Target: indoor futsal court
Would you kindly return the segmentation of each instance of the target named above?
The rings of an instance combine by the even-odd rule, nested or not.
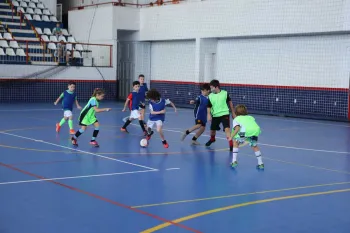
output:
[[[348,233],[350,229],[349,221],[350,203],[350,132],[348,123],[280,117],[253,114],[263,130],[259,142],[265,166],[265,170],[257,170],[254,152],[247,146],[241,147],[238,156],[239,166],[233,170],[230,166],[231,156],[223,131],[218,133],[217,140],[209,149],[203,146],[208,139],[208,130],[198,139],[200,146],[190,146],[191,137],[187,137],[184,142],[179,141],[184,129],[193,125],[193,110],[179,108],[177,113],[168,106],[164,130],[170,148],[164,149],[156,131],[147,148],[141,148],[139,144],[144,135],[136,121],[128,128],[129,134],[119,131],[127,114],[121,111],[124,104],[104,101],[100,107],[111,107],[112,111],[98,114],[98,119],[101,125],[98,138],[99,148],[92,147],[89,143],[92,132],[91,126],[79,139],[79,147],[71,146],[68,125],[63,126],[59,135],[55,131],[55,121],[61,117],[61,108],[50,104],[3,104],[0,116],[1,123],[0,134],[0,195],[1,199],[0,232],[6,233],[33,232],[82,232],[86,233],[129,232],[201,232],[240,233],[267,232],[271,233],[320,232]],[[79,110],[74,110],[75,118],[79,115]]]

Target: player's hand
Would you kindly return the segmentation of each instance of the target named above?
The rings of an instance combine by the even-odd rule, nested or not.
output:
[[[126,110],[127,109],[123,108],[122,111],[125,112]]]
[[[106,108],[106,110],[108,113],[111,109],[112,108]]]
[[[54,102],[54,105],[57,105],[57,102]]]
[[[211,115],[207,115],[207,121],[211,121],[212,120],[212,116]]]
[[[80,110],[83,108],[80,106],[76,107]]]
[[[192,100],[191,99],[190,104],[194,104],[195,102],[196,101]]]

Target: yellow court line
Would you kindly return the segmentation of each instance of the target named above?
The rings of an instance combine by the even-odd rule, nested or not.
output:
[[[165,228],[169,226],[173,225],[173,223],[177,223],[183,222],[188,220],[196,218],[215,213],[228,210],[247,206],[265,203],[284,200],[301,198],[305,197],[309,197],[321,195],[336,194],[334,193],[350,192],[350,187],[349,189],[331,190],[333,191],[317,192],[304,194],[285,196],[273,198],[259,200],[247,202],[242,203],[214,209],[197,213],[173,220],[171,221],[172,223],[164,223],[148,229],[141,232],[139,233],[151,233]]]
[[[212,200],[229,198],[242,196],[246,196],[259,194],[263,194],[277,192],[289,191],[296,190],[312,188],[322,187],[339,185],[343,185],[350,184],[350,182],[338,182],[336,183],[319,184],[317,185],[303,186],[288,188],[271,190],[261,191],[259,191],[247,193],[234,194],[221,196],[217,196],[205,198],[192,199],[186,200],[177,201],[160,203],[142,205],[136,206],[132,206],[132,208],[142,208],[158,206],[170,205],[174,204],[187,203],[194,202],[207,201]]]

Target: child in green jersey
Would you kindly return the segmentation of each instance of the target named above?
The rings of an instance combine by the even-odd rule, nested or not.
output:
[[[254,152],[258,160],[257,169],[264,169],[264,165],[262,161],[261,153],[259,148],[257,145],[258,140],[258,136],[261,134],[261,130],[259,126],[255,121],[254,117],[248,115],[247,109],[245,105],[237,105],[235,109],[235,114],[236,116],[233,121],[233,126],[231,136],[233,139],[233,156],[231,166],[234,167],[238,166],[237,160],[237,156],[239,149],[239,145],[247,141],[250,145]]]
[[[99,123],[95,115],[97,113],[101,112],[110,111],[110,108],[99,108],[99,100],[100,102],[104,98],[105,94],[104,90],[100,88],[96,88],[92,96],[86,105],[82,110],[79,117],[79,125],[82,127],[75,134],[71,139],[72,143],[74,146],[78,146],[77,142],[77,138],[86,130],[87,126],[92,125],[94,125],[95,128],[93,132],[93,136],[90,142],[90,144],[96,147],[100,146],[99,145],[96,140],[95,140],[99,132]]]

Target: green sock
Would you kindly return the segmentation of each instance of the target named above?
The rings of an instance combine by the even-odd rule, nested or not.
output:
[[[59,124],[61,126],[67,121],[63,118],[62,119]]]
[[[68,124],[70,129],[73,129],[73,120],[68,120]]]

